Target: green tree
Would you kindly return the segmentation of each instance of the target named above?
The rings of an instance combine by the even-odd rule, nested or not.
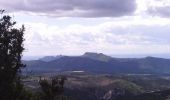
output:
[[[23,44],[24,39],[23,37],[25,29],[23,25],[21,28],[15,28],[16,21],[12,21],[11,17],[8,15],[3,15],[4,10],[1,10],[0,25],[0,100],[18,100],[23,99],[23,95],[22,97],[23,91],[23,87],[20,80],[20,74],[19,76],[22,67],[24,67],[24,66],[21,61],[22,53],[24,49]]]
[[[66,78],[64,77],[56,77],[54,78],[53,78],[49,80],[44,79],[40,79],[40,83],[39,81],[41,87],[42,93],[41,92],[42,96],[41,94],[42,99],[40,100],[55,100],[56,96],[61,95],[61,94],[63,91],[64,81],[65,83]]]

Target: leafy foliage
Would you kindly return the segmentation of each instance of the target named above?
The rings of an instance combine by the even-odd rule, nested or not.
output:
[[[55,98],[56,96],[61,94],[63,91],[64,82],[66,78],[62,77],[61,78],[55,77],[57,78],[54,78],[50,80],[42,79],[44,80],[41,79],[39,83],[40,83],[41,88],[42,92],[42,100],[55,100]]]
[[[4,16],[1,16],[0,21],[0,100],[21,100],[23,88],[22,83],[21,85],[20,80],[19,73],[21,68],[24,67],[24,66],[21,61],[22,53],[24,49],[23,44],[24,39],[23,37],[25,29],[23,25],[21,28],[14,28],[14,27],[16,23],[15,21],[12,21],[10,16],[1,14]],[[3,13],[4,11],[5,10],[0,11]]]

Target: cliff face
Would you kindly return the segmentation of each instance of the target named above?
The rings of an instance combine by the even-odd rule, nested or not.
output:
[[[103,96],[103,100],[116,100],[117,98],[117,97],[126,95],[126,91],[125,90],[117,89],[112,89],[114,90],[110,90]]]
[[[107,76],[85,75],[86,76],[82,75],[74,75],[70,77],[68,75],[68,80],[65,85],[66,91],[65,90],[65,95],[68,95],[73,97],[73,100],[117,100],[117,98],[126,95],[134,95],[142,93],[143,89],[142,91],[141,87],[133,83],[132,82],[117,78]]]

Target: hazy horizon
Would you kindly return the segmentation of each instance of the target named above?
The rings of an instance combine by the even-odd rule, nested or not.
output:
[[[120,55],[116,54],[104,54],[106,55],[117,58],[141,58],[150,57],[154,57],[161,58],[170,59],[170,54],[118,54]],[[21,59],[26,60],[37,60],[44,57],[49,56],[53,56],[53,57],[61,55],[66,56],[80,56],[84,54],[76,55],[69,55],[59,54],[57,55],[42,55],[28,56],[23,56],[23,58]]]

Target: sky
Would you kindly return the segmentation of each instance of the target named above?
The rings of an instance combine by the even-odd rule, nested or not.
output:
[[[21,27],[22,24],[24,24],[26,29],[24,38],[25,38],[24,46],[25,48],[24,55],[29,56],[59,55],[79,55],[85,52],[98,52],[110,55],[121,55],[144,54],[170,54],[170,0],[0,0],[0,8],[6,10],[6,13],[11,15],[16,22],[17,20],[17,27]]]

